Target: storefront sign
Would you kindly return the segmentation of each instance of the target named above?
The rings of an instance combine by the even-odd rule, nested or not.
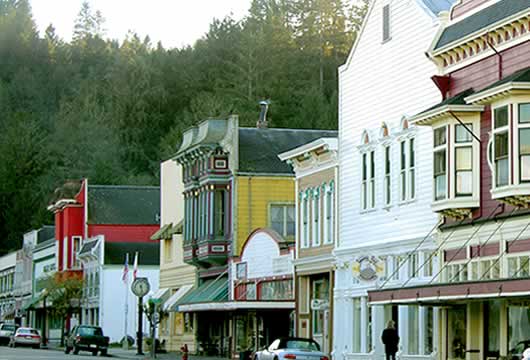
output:
[[[364,281],[373,281],[380,277],[384,275],[384,262],[377,257],[373,256],[365,256],[357,259],[352,263],[352,271],[354,277]]]

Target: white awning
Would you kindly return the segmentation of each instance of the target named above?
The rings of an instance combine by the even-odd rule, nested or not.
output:
[[[168,300],[164,303],[163,308],[164,311],[174,311],[176,310],[172,309],[177,302],[193,288],[193,285],[185,285],[181,287],[171,296],[170,296]]]
[[[216,302],[202,303],[179,305],[179,312],[210,311],[248,310],[268,310],[295,309],[295,305],[294,301],[229,301],[227,302]]]
[[[151,299],[160,299],[165,300],[164,298],[169,291],[169,288],[159,288],[151,297]]]

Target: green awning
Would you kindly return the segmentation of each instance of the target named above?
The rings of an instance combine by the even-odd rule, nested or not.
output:
[[[228,277],[224,276],[219,278],[206,280],[197,288],[191,291],[178,301],[174,308],[174,311],[179,311],[179,306],[192,304],[218,302],[228,301]]]
[[[171,227],[172,227],[172,223],[170,223],[165,225],[155,232],[150,238],[152,240],[159,240],[167,238],[166,234]]]
[[[34,297],[31,299],[29,301],[22,309],[24,311],[31,310],[35,309],[37,304],[43,300],[43,297],[39,295],[35,297]]]

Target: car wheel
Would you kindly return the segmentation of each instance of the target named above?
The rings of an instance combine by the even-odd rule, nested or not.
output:
[[[79,353],[79,349],[78,347],[74,345],[73,350],[73,354],[76,355]]]
[[[103,349],[105,350],[101,350],[100,355],[103,356],[107,356],[108,352],[107,354],[107,349]]]

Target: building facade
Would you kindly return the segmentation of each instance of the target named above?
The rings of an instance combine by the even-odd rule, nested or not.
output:
[[[16,253],[13,252],[0,257],[0,321],[14,320],[16,310],[15,305],[14,291],[16,258]]]
[[[137,298],[131,293],[132,273],[124,277],[124,264],[128,261],[128,267],[132,269],[135,253],[139,254],[137,276],[148,277],[153,293],[158,290],[159,272],[159,245],[150,241],[150,236],[159,229],[160,213],[160,187],[138,186],[113,186],[89,185],[87,179],[79,181],[68,182],[55,192],[55,197],[49,208],[55,215],[55,229],[57,269],[56,277],[60,279],[75,277],[83,280],[83,296],[79,302],[80,311],[73,314],[74,324],[79,322],[101,326],[113,342],[119,342],[125,335],[134,336],[137,332]],[[116,298],[121,300],[120,311],[116,311]],[[70,328],[72,320],[66,318],[66,330]]]
[[[289,163],[294,169],[296,176],[296,214],[297,224],[295,272],[296,296],[296,334],[303,337],[313,338],[319,343],[322,351],[329,353],[333,345],[333,312],[334,264],[333,251],[337,236],[337,217],[336,208],[337,196],[336,192],[338,176],[338,144],[337,137],[319,139],[279,155],[280,159]]]
[[[432,308],[398,306],[374,307],[369,305],[368,291],[397,284],[429,282],[432,277],[436,262],[431,255],[435,248],[433,234],[439,218],[431,211],[432,185],[427,179],[432,167],[432,136],[429,128],[415,126],[408,121],[410,116],[440,100],[439,92],[429,78],[436,66],[424,55],[440,25],[439,13],[449,10],[452,1],[374,0],[371,4],[359,35],[345,64],[339,70],[339,130],[338,239],[334,253],[336,266],[335,275],[333,333],[342,335],[334,337],[332,356],[337,359],[353,359],[382,358],[385,354],[380,335],[389,320],[394,320],[401,338],[398,351],[401,358],[434,358],[439,350],[435,346],[437,314]]]
[[[229,258],[240,255],[243,246],[251,233],[258,228],[270,228],[285,240],[294,240],[295,207],[293,173],[291,167],[278,159],[277,154],[326,135],[330,132],[314,130],[267,129],[265,117],[261,118],[256,128],[240,128],[237,115],[226,119],[212,119],[204,121],[184,133],[183,140],[174,160],[182,166],[184,187],[184,261],[195,266],[198,279],[197,287],[177,304],[176,310],[186,313],[193,309],[195,326],[208,332],[197,334],[198,351],[210,354],[229,356],[235,351],[234,332],[234,319],[229,311],[225,311],[216,305],[233,299],[231,292]],[[201,306],[189,306],[201,302]]]
[[[433,79],[440,91],[443,101],[413,116],[410,122],[433,129],[433,144],[429,150],[433,155],[433,171],[429,180],[433,185],[432,208],[443,220],[437,232],[437,246],[441,267],[430,286],[409,286],[373,292],[369,295],[372,304],[406,304],[410,307],[420,303],[433,307],[440,306],[440,317],[438,345],[441,359],[519,358],[523,350],[529,347],[528,334],[530,323],[528,280],[530,256],[528,202],[530,192],[528,187],[527,152],[530,142],[526,126],[530,121],[530,4],[526,1],[487,1],[469,0],[458,2],[452,9],[450,18],[433,39],[428,55],[437,67]]]

